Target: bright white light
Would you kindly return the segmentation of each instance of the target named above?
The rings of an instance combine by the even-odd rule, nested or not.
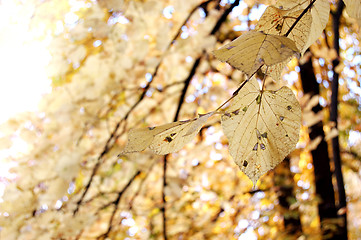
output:
[[[361,133],[358,131],[350,130],[349,135],[348,143],[351,147],[352,146],[358,143],[361,139]]]
[[[0,75],[0,107],[1,111],[0,118],[0,123],[4,122],[10,117],[20,112],[36,110],[39,101],[44,93],[51,91],[50,85],[50,81],[47,77],[45,71],[45,67],[49,62],[51,57],[46,48],[46,41],[34,41],[34,35],[29,31],[29,27],[31,19],[31,12],[24,15],[24,9],[19,5],[12,1],[2,1],[0,7],[0,64],[1,68]]]
[[[257,236],[254,231],[253,228],[249,228],[237,239],[240,240],[257,240]]]
[[[174,7],[172,6],[168,6],[164,8],[163,13],[164,17],[168,19],[171,19],[174,11]]]
[[[252,8],[250,14],[249,13],[249,18],[251,21],[258,20],[263,13],[267,7],[266,5],[261,4],[257,7]]]

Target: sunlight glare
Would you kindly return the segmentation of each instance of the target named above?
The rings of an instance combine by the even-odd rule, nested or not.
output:
[[[2,1],[0,5],[0,64],[1,68],[0,97],[1,108],[2,112],[0,116],[0,124],[17,113],[27,111],[35,111],[43,93],[47,93],[51,91],[50,82],[46,74],[45,69],[51,58],[46,46],[50,39],[49,38],[42,41],[36,40],[33,33],[29,32],[29,28],[32,12],[23,12],[34,10],[16,4],[12,1]]]

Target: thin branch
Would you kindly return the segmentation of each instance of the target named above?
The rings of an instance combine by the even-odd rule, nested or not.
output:
[[[157,66],[156,66],[151,79],[143,89],[143,91],[139,98],[137,102],[133,104],[123,118],[118,122],[114,128],[103,149],[103,150],[97,159],[97,163],[95,165],[93,169],[89,180],[84,189],[85,189],[77,203],[74,211],[73,212],[74,216],[77,213],[93,181],[95,175],[101,164],[103,158],[109,151],[113,146],[117,139],[121,135],[116,135],[116,134],[120,127],[123,122],[127,120],[129,116],[132,112],[143,100],[152,83],[158,72],[160,65],[162,64],[166,54],[179,36],[182,30],[182,27],[187,24],[188,21],[194,12],[200,7],[206,7],[208,3],[214,0],[209,0],[202,3],[197,6],[192,10],[179,29],[168,45]]]
[[[168,240],[166,231],[167,232],[166,203],[165,189],[167,185],[167,161],[168,155],[163,156],[163,177],[162,196],[162,200],[163,206],[161,209],[163,221],[163,234],[164,240]],[[191,80],[195,74],[198,67],[200,63],[201,57],[199,57],[194,63],[192,68],[186,80],[180,97],[178,103],[176,112],[174,118],[174,122],[178,121],[178,120],[180,113],[181,108],[184,102],[185,96],[191,81]]]
[[[142,173],[139,169],[128,182],[124,187],[118,194],[117,198],[113,201],[114,208],[108,224],[108,227],[107,232],[106,232],[102,235],[97,238],[99,239],[106,239],[111,231],[114,218],[115,215],[118,209],[121,198],[124,193],[130,186],[135,179],[137,177]]]
[[[163,206],[161,209],[163,221],[163,236],[164,240],[167,240],[167,227],[166,206],[166,202],[165,189],[167,185],[167,161],[168,155],[165,155],[163,159],[163,179],[162,198]],[[201,57],[199,57],[194,63],[192,68],[185,82],[178,104],[174,119],[174,122],[178,120],[181,108],[184,102],[185,96],[191,81],[191,80],[195,74],[198,67],[200,63]],[[237,0],[227,9],[226,9],[219,19],[210,33],[210,35],[214,35],[219,29],[221,26],[226,20],[229,14],[233,9],[235,6],[239,5],[239,0]]]
[[[210,33],[210,35],[214,35],[219,30],[222,25],[227,19],[228,15],[232,12],[233,8],[239,5],[240,0],[236,0],[229,8],[227,8],[218,20],[214,27]]]
[[[286,36],[287,37],[291,32],[296,25],[300,20],[313,5],[314,4],[316,0],[314,0],[306,7],[308,8],[304,9],[302,13],[298,16],[296,20],[284,36]]]
[[[241,84],[239,88],[235,91],[234,92],[231,97],[227,100],[220,106],[214,111],[216,112],[219,110],[236,96],[238,93],[250,79],[254,76],[257,71],[261,69],[264,65],[263,63],[256,71]],[[287,37],[289,35],[296,25],[306,13],[312,6],[316,0],[313,0],[302,13],[298,16],[296,20],[284,36],[286,36]],[[236,0],[235,4],[237,2]]]
[[[133,203],[135,199],[139,194],[141,192],[145,182],[152,171],[155,165],[159,162],[159,157],[158,160],[153,161],[153,162],[148,169],[148,170],[145,177],[143,178],[142,179],[140,183],[139,182],[139,186],[135,193],[129,202],[129,208],[131,211],[133,207]]]

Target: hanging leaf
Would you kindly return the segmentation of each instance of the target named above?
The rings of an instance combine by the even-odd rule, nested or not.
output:
[[[285,35],[300,15],[303,10],[294,11],[286,10],[282,10],[277,8],[273,6],[269,6],[264,12],[254,30],[266,32],[264,33],[268,34],[278,35],[282,36]],[[311,13],[307,12],[298,22],[287,37],[294,41],[298,49],[303,49],[308,39],[310,33],[310,29],[312,20]],[[281,75],[282,71],[286,65],[293,57],[289,57],[288,59],[283,62],[274,65],[270,67],[265,66],[261,69],[264,73],[267,68],[267,75],[271,76],[271,78],[275,80],[279,80]]]
[[[254,185],[263,174],[272,169],[278,164],[294,149],[299,138],[299,134],[301,119],[301,108],[291,89],[287,87],[283,87],[276,91],[261,91],[257,81],[253,77],[239,92],[237,96],[233,99],[225,114],[223,114],[221,119],[223,130],[229,141],[229,150],[232,157],[240,168],[252,181]]]
[[[286,37],[266,34],[262,32],[250,31],[245,33],[236,39],[215,51],[214,54],[220,61],[226,62],[250,76],[256,72],[262,65],[270,66],[285,61],[294,54],[298,52],[298,50],[294,42],[290,39]]]
[[[303,11],[303,10],[294,11],[286,10],[282,10],[277,8],[273,6],[269,6],[264,12],[255,28],[258,31],[262,31],[267,34],[279,35],[281,36],[285,35]],[[310,12],[308,12],[302,16],[297,23],[290,33],[287,37],[294,41],[298,49],[303,49],[308,39],[310,33],[310,29],[312,21],[312,17]]]
[[[180,150],[182,147],[193,139],[208,119],[208,118],[214,114],[214,112],[212,112],[191,120],[174,122],[159,126],[137,129],[131,129],[129,133],[128,143],[122,153],[127,153],[143,151],[148,147],[155,153],[158,154],[163,155]]]
[[[328,0],[317,0],[311,8],[312,24],[311,23],[310,33],[307,41],[303,48],[304,49],[300,49],[301,53],[304,53],[319,37],[326,26],[329,18],[330,8],[330,4]],[[302,0],[304,1],[296,0],[280,0],[274,5],[278,8],[284,10],[288,10],[294,12],[299,11],[303,11],[310,4],[310,0]]]

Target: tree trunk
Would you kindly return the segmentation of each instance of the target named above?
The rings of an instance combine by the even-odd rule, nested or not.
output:
[[[284,225],[286,230],[288,234],[292,235],[294,237],[298,237],[302,235],[302,226],[300,220],[300,216],[298,207],[294,209],[290,209],[293,202],[296,202],[296,198],[293,191],[294,183],[294,178],[293,180],[294,174],[290,170],[290,160],[287,156],[284,161],[275,169],[275,174],[274,178],[275,186],[278,186],[279,190],[277,193],[280,206],[282,207],[285,213],[284,216]]]
[[[332,146],[333,160],[335,167],[335,174],[337,182],[338,210],[338,216],[342,221],[343,226],[340,226],[340,239],[347,240],[347,226],[346,203],[346,196],[344,186],[341,164],[340,148],[338,136],[337,136],[332,139]],[[334,126],[337,130],[338,108],[338,98],[339,78],[339,74],[335,70],[339,63],[339,58],[333,60],[333,67],[332,90],[330,112],[330,121],[334,122]],[[335,13],[333,13],[333,29],[334,33],[333,46],[337,53],[338,58],[339,56],[339,49],[340,51],[339,42],[339,31],[340,19],[344,5],[342,1],[338,1],[337,9]]]
[[[330,159],[328,153],[328,147],[326,142],[324,139],[325,135],[323,129],[323,123],[320,121],[309,128],[309,136],[312,141],[321,135],[322,139],[317,148],[311,151],[314,167],[316,193],[320,198],[321,200],[318,205],[319,217],[320,217],[323,239],[340,239],[338,235],[337,229],[328,227],[337,217],[337,211],[335,203],[334,189],[332,183],[332,175],[330,169]],[[311,56],[306,63],[300,65],[300,71],[302,84],[305,94],[310,94],[311,96],[319,95],[319,84],[317,83],[315,75],[313,71],[312,61]],[[318,103],[312,110],[316,114],[323,109]]]

